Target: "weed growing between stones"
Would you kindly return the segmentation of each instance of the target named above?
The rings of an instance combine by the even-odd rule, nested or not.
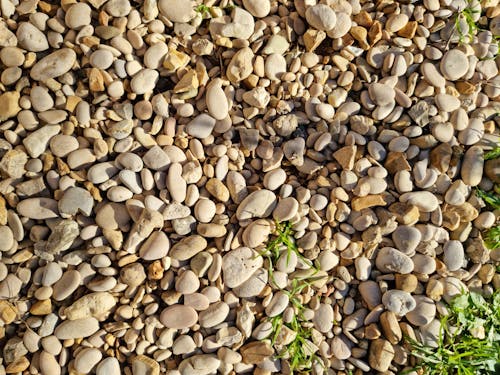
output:
[[[448,307],[448,315],[443,316],[440,321],[439,336],[436,345],[429,345],[410,338],[406,338],[412,349],[412,355],[420,361],[417,366],[410,371],[418,370],[429,375],[447,375],[451,374],[466,375],[496,374],[500,369],[500,291],[496,290],[492,295],[483,297],[480,293],[473,292],[463,293],[452,300]]]

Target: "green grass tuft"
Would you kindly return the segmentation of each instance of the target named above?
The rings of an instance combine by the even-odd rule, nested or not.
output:
[[[492,250],[500,248],[500,226],[496,226],[486,230],[483,235],[483,240],[486,246],[487,247]]]
[[[497,290],[493,295],[486,298],[476,292],[463,293],[452,300],[449,306],[449,314],[441,318],[438,344],[437,348],[431,347],[410,338],[405,337],[412,349],[412,355],[418,359],[419,363],[413,370],[422,370],[425,375],[472,375],[495,374],[496,369],[500,364],[500,291]]]
[[[315,353],[315,349],[310,340],[312,333],[303,314],[305,307],[299,297],[306,287],[312,287],[312,283],[317,279],[313,276],[306,278],[297,278],[292,280],[287,288],[281,290],[289,296],[290,305],[293,307],[294,312],[293,316],[289,322],[285,322],[282,314],[268,319],[272,325],[271,343],[278,353],[276,357],[285,360],[289,365],[292,373],[310,373],[312,367],[315,362],[322,363]],[[266,248],[259,254],[268,258],[269,266],[268,272],[270,277],[270,281],[273,281],[273,270],[275,265],[285,251],[288,263],[293,252],[294,254],[316,271],[317,271],[312,262],[304,257],[300,252],[295,242],[291,223],[287,222],[281,223],[276,222],[275,238],[267,244]],[[283,328],[283,326],[295,333],[293,340],[286,345],[280,345],[278,341]]]
[[[500,157],[500,146],[496,146],[495,148],[489,151],[484,154],[484,160],[489,160],[496,159]]]
[[[495,193],[491,192],[485,192],[484,190],[477,188],[476,191],[477,196],[480,198],[493,209],[500,209],[500,196]]]

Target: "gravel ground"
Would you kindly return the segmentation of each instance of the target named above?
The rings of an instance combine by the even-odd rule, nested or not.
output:
[[[484,157],[499,144],[500,83],[499,68],[500,6],[498,0],[367,1],[363,0],[149,0],[101,0],[48,2],[40,0],[0,0],[0,374],[193,375],[228,374],[398,374],[415,366],[405,335],[433,347],[439,338],[439,317],[446,313],[446,303],[463,291],[471,290],[489,295],[500,287],[500,248],[488,249],[482,238],[487,230],[498,226],[499,214],[476,192],[492,192],[500,182],[500,159]]]

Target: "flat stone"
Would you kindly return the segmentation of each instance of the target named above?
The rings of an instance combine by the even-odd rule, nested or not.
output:
[[[263,265],[263,258],[255,251],[246,247],[241,247],[230,252],[224,255],[222,265],[223,279],[226,286],[230,288],[237,287],[250,278],[255,271]]]
[[[32,52],[39,52],[47,50],[49,46],[48,40],[43,32],[29,22],[20,22],[16,31],[17,41],[20,47]]]
[[[56,200],[49,198],[38,197],[36,198],[30,198],[23,200],[19,202],[16,208],[19,214],[28,218],[38,220],[42,220],[56,218],[58,217],[58,203]]]
[[[206,309],[199,313],[199,323],[201,327],[205,328],[209,328],[214,327],[221,323],[225,320],[229,313],[230,308],[225,302],[221,301],[212,304]]]
[[[78,187],[71,187],[66,190],[61,198],[58,203],[58,208],[60,213],[62,217],[69,217],[74,216],[80,213],[86,216],[90,216],[92,212],[94,201],[90,193],[86,190],[82,188]]]
[[[410,293],[398,290],[389,290],[383,294],[382,298],[382,302],[387,310],[394,312],[397,316],[404,316],[408,313],[416,308],[416,302],[414,298]]]
[[[236,212],[236,216],[239,220],[243,220],[253,218],[264,218],[270,216],[274,209],[277,203],[275,194],[269,190],[263,189],[254,192],[250,194],[242,201],[238,207]]]
[[[88,337],[97,332],[99,328],[99,324],[98,320],[92,317],[81,319],[63,321],[55,330],[54,335],[60,340],[67,340],[80,338],[84,338]]]
[[[413,269],[413,263],[410,257],[399,251],[393,248],[389,247],[385,247],[380,249],[377,255],[376,260],[376,265],[379,270],[385,273],[392,273],[390,272],[405,274],[411,273]]]
[[[176,304],[166,308],[162,311],[160,316],[160,320],[163,325],[168,328],[179,329],[183,329],[188,328],[192,326],[197,323],[198,319],[198,314],[192,307]]]
[[[31,78],[36,81],[45,81],[51,78],[56,78],[70,71],[76,61],[76,53],[72,49],[66,48],[62,48],[46,56],[40,60],[31,68],[30,73]]]
[[[441,72],[446,79],[451,81],[455,81],[459,79],[465,75],[468,70],[469,66],[469,62],[467,56],[461,51],[457,49],[451,49],[444,54],[441,60],[440,64],[440,68]]]
[[[307,8],[305,14],[307,22],[313,27],[319,30],[328,31],[334,28],[336,23],[336,16],[334,10],[330,6],[323,4],[317,4]]]
[[[28,153],[32,158],[36,158],[40,156],[47,149],[50,139],[59,133],[61,129],[61,125],[46,125],[33,132],[23,139],[23,143]]]
[[[198,235],[193,235],[185,238],[173,245],[170,251],[170,256],[175,259],[182,261],[187,260],[191,258],[195,255],[207,248],[207,241],[202,237]]]
[[[193,2],[189,0],[186,1],[182,0],[160,0],[158,3],[158,7],[161,13],[169,20],[173,22],[186,23],[190,21],[195,15]]]

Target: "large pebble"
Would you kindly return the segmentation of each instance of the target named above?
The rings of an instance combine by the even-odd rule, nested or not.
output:
[[[47,50],[49,48],[49,44],[47,38],[43,32],[29,22],[20,22],[18,26],[16,33],[17,39],[19,46],[29,51],[34,52],[39,52]]]
[[[79,352],[75,359],[74,363],[75,369],[79,372],[77,373],[86,374],[90,373],[93,368],[97,365],[102,358],[102,353],[98,349],[94,348],[85,348]]]
[[[390,273],[394,272],[396,273],[407,274],[411,273],[414,267],[413,263],[410,257],[399,251],[393,248],[389,247],[385,247],[380,249],[377,255],[376,260],[376,265],[379,270],[385,273]]]
[[[457,49],[451,49],[444,54],[441,60],[440,64],[440,68],[441,72],[446,79],[451,81],[455,81],[459,79],[465,75],[469,68],[469,62],[465,53]]]
[[[327,5],[323,4],[317,4],[306,9],[305,15],[307,22],[316,29],[324,31],[328,31],[334,28],[336,23],[336,17],[335,13],[331,7]]]
[[[267,217],[272,213],[274,208],[276,205],[276,196],[270,191],[266,189],[262,189],[254,192],[247,196],[240,204],[237,209],[236,213],[236,217],[240,220],[250,219],[255,217],[259,218],[263,218]]]
[[[21,215],[31,219],[42,220],[54,218],[58,217],[58,203],[56,200],[49,198],[38,197],[36,198],[30,198],[20,201],[17,206],[17,212]]]
[[[71,70],[76,60],[76,53],[72,49],[66,48],[62,48],[46,56],[37,62],[30,70],[30,75],[33,80],[40,81],[45,81],[51,78],[56,78]]]
[[[247,247],[241,247],[230,252],[223,257],[222,267],[223,275],[223,280],[226,286],[230,288],[237,287],[250,278],[255,271],[263,265],[263,258],[255,251]]]
[[[416,248],[420,242],[421,238],[421,232],[417,228],[408,226],[398,226],[391,236],[397,249],[403,253],[410,256],[414,254]]]
[[[193,235],[185,238],[173,245],[169,253],[172,258],[182,261],[187,260],[191,258],[200,252],[204,250],[207,246],[207,241],[202,237],[198,235]]]
[[[413,297],[416,302],[416,306],[414,310],[411,311],[406,314],[406,318],[412,325],[417,326],[423,326],[429,324],[434,318],[436,314],[436,306],[433,300],[428,297],[419,295]]]
[[[456,240],[447,241],[443,247],[443,261],[449,271],[457,271],[465,265],[465,255],[463,246],[461,242]]]
[[[75,339],[80,338],[85,338],[90,336],[95,333],[99,329],[99,325],[98,320],[92,317],[87,318],[72,320],[63,321],[55,330],[55,335],[58,339],[63,340]]]
[[[481,181],[483,175],[484,163],[484,154],[482,148],[479,146],[472,146],[466,151],[461,168],[461,176],[465,184],[471,186],[477,186]]]
[[[405,316],[408,312],[413,311],[416,307],[416,302],[410,293],[404,291],[398,290],[389,290],[383,294],[382,298],[382,302],[387,310],[394,312],[397,316]]]
[[[177,304],[170,306],[163,310],[160,316],[160,320],[162,324],[168,328],[181,329],[188,328],[194,325],[198,320],[198,315],[196,311],[191,307]]]
[[[65,22],[68,27],[72,29],[78,30],[85,26],[90,24],[91,20],[91,9],[89,5],[85,3],[76,3],[69,7],[65,15]]]
[[[96,370],[96,375],[119,375],[121,374],[119,361],[114,357],[108,357],[104,359],[97,365]]]
[[[166,234],[162,231],[154,231],[142,245],[139,251],[139,256],[143,259],[149,261],[160,259],[166,256],[169,250],[170,246],[170,242]]]
[[[133,92],[139,95],[147,93],[152,92],[155,86],[157,81],[158,81],[159,75],[158,71],[151,69],[143,69],[136,73],[133,77],[130,83],[130,86]]]
[[[230,310],[228,304],[222,301],[220,301],[210,305],[210,306],[199,314],[199,323],[201,327],[206,328],[210,328],[216,326],[224,321],[228,315]]]
[[[158,7],[161,13],[169,20],[173,22],[185,23],[191,20],[195,16],[194,9],[194,3],[190,0],[160,0],[158,3]]]
[[[334,312],[332,306],[328,304],[321,304],[317,310],[315,311],[313,321],[316,328],[319,332],[325,333],[329,332],[333,326],[334,316]]]
[[[229,111],[227,98],[222,88],[219,80],[213,80],[207,85],[206,98],[207,108],[211,116],[217,120],[222,120],[228,116],[228,111]]]
[[[96,292],[94,293],[86,294],[74,302],[66,308],[64,313],[69,320],[84,319],[82,318],[94,317],[98,319],[103,319],[116,304],[114,297],[109,292]]]
[[[418,207],[420,211],[425,212],[431,212],[435,210],[439,205],[439,201],[437,197],[432,193],[428,191],[417,191],[413,192],[403,193],[399,198],[401,202],[414,205]]]

